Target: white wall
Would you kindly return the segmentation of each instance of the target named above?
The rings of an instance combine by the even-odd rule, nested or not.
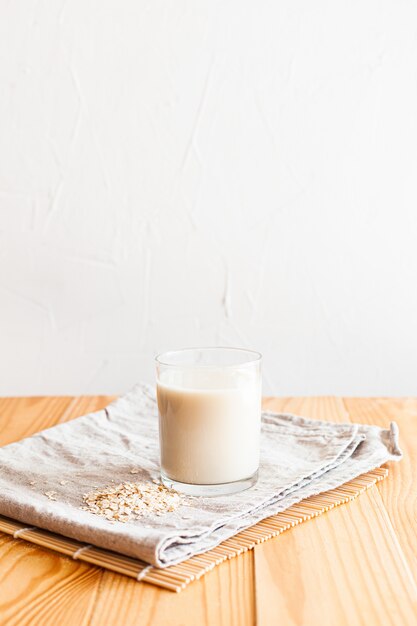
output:
[[[356,1],[287,0],[217,1],[72,0],[22,1],[0,3],[0,394],[23,394],[121,392],[140,379],[153,380],[153,354],[164,349],[196,345],[236,345],[257,348],[264,353],[265,392],[281,394],[415,394],[417,365],[417,2],[404,0]]]

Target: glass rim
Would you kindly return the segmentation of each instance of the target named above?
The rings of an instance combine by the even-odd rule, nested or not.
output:
[[[225,346],[210,346],[206,347],[193,347],[167,351],[160,353],[155,356],[155,363],[169,367],[190,368],[237,368],[258,363],[262,360],[262,354],[256,351],[244,348],[240,348]],[[241,363],[225,364],[210,364],[188,363],[177,363],[167,362],[165,359],[170,355],[182,354],[195,351],[221,351],[246,353],[253,356]]]

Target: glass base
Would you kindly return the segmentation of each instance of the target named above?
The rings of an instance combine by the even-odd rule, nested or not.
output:
[[[248,478],[247,478],[232,482],[219,484],[191,484],[179,482],[169,478],[161,471],[161,480],[164,485],[181,493],[192,496],[221,496],[236,493],[248,489],[256,484],[258,479],[258,471]]]

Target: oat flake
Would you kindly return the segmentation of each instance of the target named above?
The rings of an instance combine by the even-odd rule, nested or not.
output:
[[[86,505],[82,509],[103,517],[109,521],[131,522],[144,516],[153,515],[159,516],[176,510],[181,503],[181,497],[175,490],[169,489],[161,484],[124,482],[118,485],[111,485],[84,495],[83,500]]]

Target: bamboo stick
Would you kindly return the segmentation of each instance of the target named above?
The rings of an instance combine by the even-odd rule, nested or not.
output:
[[[147,574],[142,580],[141,582],[148,582],[172,591],[179,592],[187,586],[185,584],[181,585],[174,584],[163,579],[156,577],[151,574]]]

